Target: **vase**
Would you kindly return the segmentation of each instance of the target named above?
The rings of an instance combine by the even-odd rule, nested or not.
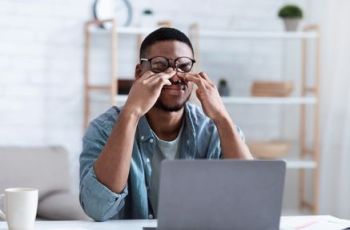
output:
[[[285,27],[286,31],[297,31],[300,20],[301,19],[289,19],[291,18],[287,19],[289,18],[283,20],[284,22]]]
[[[220,81],[218,85],[218,89],[220,96],[229,96],[230,94],[230,89],[226,81]]]

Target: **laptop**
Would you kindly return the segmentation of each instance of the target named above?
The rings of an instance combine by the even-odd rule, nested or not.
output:
[[[147,229],[170,230],[198,229],[205,230],[217,230],[221,229],[240,230],[255,230],[259,229],[270,230],[278,230],[280,221],[285,174],[285,170],[286,166],[284,161],[242,160],[173,160],[171,161],[163,161],[161,166],[160,185],[158,209],[158,221],[157,228],[143,228]]]

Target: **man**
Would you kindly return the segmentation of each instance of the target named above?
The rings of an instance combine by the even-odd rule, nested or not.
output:
[[[128,218],[140,219],[156,217],[157,213],[158,190],[160,162],[164,159],[193,159],[197,158],[214,159],[222,158],[253,159],[243,140],[242,135],[228,114],[215,86],[205,73],[195,73],[191,72],[195,60],[192,45],[187,36],[178,30],[170,28],[160,28],[147,36],[142,43],[140,50],[140,63],[136,65],[135,74],[135,81],[131,89],[126,102],[122,108],[113,107],[96,119],[92,121],[83,139],[83,149],[80,159],[80,199],[82,207],[89,216],[98,221]],[[196,106],[187,102],[191,94],[194,84],[198,87],[196,93],[205,114]]]

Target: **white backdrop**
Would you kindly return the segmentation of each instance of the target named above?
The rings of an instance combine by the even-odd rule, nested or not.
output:
[[[321,90],[322,109],[321,125],[323,132],[321,138],[322,142],[321,147],[322,151],[321,180],[321,211],[324,213],[330,213],[339,217],[350,219],[350,88],[350,28],[349,24],[350,20],[350,0],[327,0],[324,6],[324,13],[322,19],[323,23],[322,70],[322,92]]]

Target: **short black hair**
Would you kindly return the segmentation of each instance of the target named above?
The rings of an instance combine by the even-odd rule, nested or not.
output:
[[[148,48],[157,42],[164,41],[168,41],[173,40],[182,42],[188,45],[189,46],[194,56],[194,52],[193,47],[190,40],[184,33],[177,29],[173,28],[166,27],[162,27],[152,32],[145,38],[141,44],[140,51],[140,58],[146,57],[145,56]]]

